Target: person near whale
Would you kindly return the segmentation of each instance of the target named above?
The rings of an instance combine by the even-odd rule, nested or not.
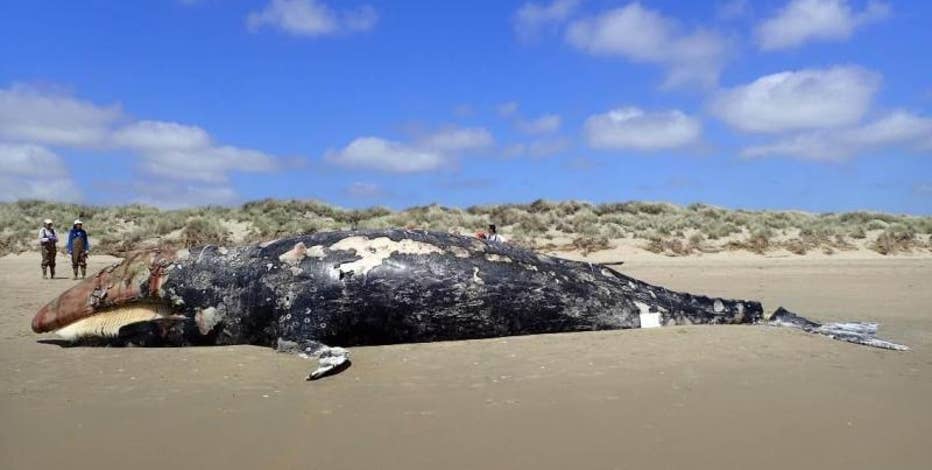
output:
[[[502,237],[497,231],[496,224],[488,224],[488,233],[481,231],[477,232],[476,236],[480,239],[484,240],[488,243],[493,244],[497,244],[505,242]]]
[[[43,279],[55,279],[55,273],[57,250],[57,246],[58,238],[53,226],[53,220],[46,218],[43,222],[43,226],[39,229],[38,238],[40,246],[42,275]]]
[[[73,225],[69,233],[67,244],[67,252],[71,258],[73,274],[73,279],[77,281],[79,269],[83,280],[86,277],[87,259],[90,249],[90,243],[87,233],[83,227],[83,222],[79,219],[75,219]]]

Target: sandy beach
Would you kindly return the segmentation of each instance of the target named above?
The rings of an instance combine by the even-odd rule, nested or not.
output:
[[[675,327],[643,330],[501,338],[491,340],[353,348],[354,365],[342,374],[311,384],[302,379],[315,364],[267,349],[249,346],[175,349],[65,348],[40,342],[28,327],[35,310],[76,281],[62,279],[41,281],[38,254],[0,257],[0,469],[70,468],[381,469],[492,468],[578,469],[721,468],[921,469],[932,465],[932,288],[932,258],[863,255],[767,258],[756,256],[714,256],[679,258],[621,253],[626,274],[679,290],[763,301],[768,312],[782,305],[817,320],[879,321],[882,336],[911,346],[912,352],[881,351],[787,330],[760,326]],[[89,270],[95,272],[115,258],[92,257]]]

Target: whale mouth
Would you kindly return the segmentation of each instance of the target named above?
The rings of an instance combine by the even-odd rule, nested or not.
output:
[[[132,304],[98,311],[93,314],[50,332],[66,340],[75,342],[91,338],[100,339],[110,339],[119,337],[123,328],[130,325],[145,322],[153,322],[163,320],[185,320],[183,315],[175,315],[168,304],[147,302]]]
[[[165,253],[157,250],[132,253],[122,261],[102,270],[94,276],[73,286],[36,312],[31,324],[32,330],[37,333],[53,332],[65,338],[80,338],[94,336],[106,337],[118,334],[120,328],[129,324],[171,317],[170,304],[161,297],[161,287],[167,278],[166,269],[174,260],[174,252]]]

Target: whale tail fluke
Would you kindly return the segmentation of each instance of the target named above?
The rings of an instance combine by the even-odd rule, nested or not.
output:
[[[794,328],[815,334],[826,336],[834,339],[878,348],[901,351],[909,350],[908,346],[881,339],[876,337],[878,327],[877,323],[844,322],[819,324],[780,307],[771,316],[768,321],[768,325]]]

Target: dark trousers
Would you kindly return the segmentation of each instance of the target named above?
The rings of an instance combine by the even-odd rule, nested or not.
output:
[[[55,275],[55,271],[57,248],[54,243],[43,243],[41,247],[42,261],[41,265],[43,274],[45,276],[48,268],[52,277]]]
[[[86,265],[87,253],[82,239],[79,238],[74,240],[71,255],[72,266],[75,277],[78,277],[79,267],[83,276],[86,272]]]

